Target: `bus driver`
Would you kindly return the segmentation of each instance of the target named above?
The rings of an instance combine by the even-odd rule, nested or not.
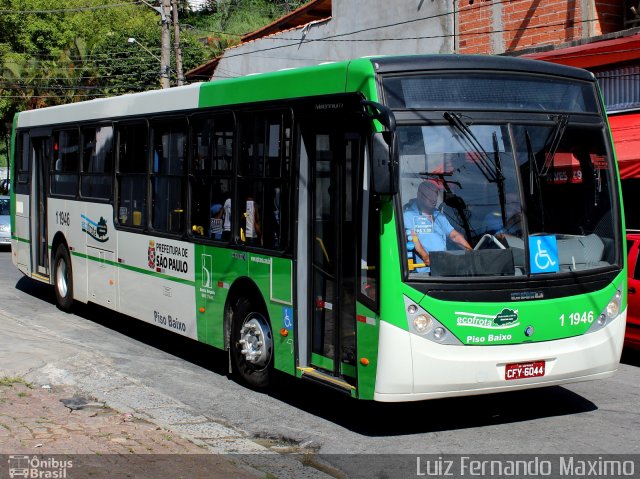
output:
[[[410,202],[405,208],[404,215],[404,221],[407,237],[407,245],[410,253],[414,253],[416,257],[414,261],[415,267],[410,261],[410,268],[418,272],[430,272],[430,267],[429,251],[445,251],[448,238],[466,250],[472,249],[462,234],[455,230],[440,208],[444,195],[444,189],[440,182],[431,179],[422,182],[418,188],[416,200]]]

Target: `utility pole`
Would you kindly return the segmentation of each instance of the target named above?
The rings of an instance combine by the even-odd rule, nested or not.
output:
[[[178,9],[177,0],[171,0],[172,6],[172,16],[174,31],[174,44],[176,64],[177,76],[177,85],[181,87],[184,83],[184,78],[182,62],[182,53],[180,43],[180,34],[178,16]]]
[[[162,0],[161,12],[162,22],[162,35],[161,58],[161,88],[170,88],[170,79],[169,75],[170,69],[170,34],[169,25],[170,21],[167,14],[171,7],[170,0]]]

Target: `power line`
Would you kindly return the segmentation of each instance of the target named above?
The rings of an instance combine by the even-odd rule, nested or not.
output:
[[[224,13],[234,12],[240,10],[247,10],[246,6],[238,3],[234,4],[229,2],[218,8],[214,15],[221,12]],[[275,4],[273,7],[265,6],[251,6],[250,10],[253,12],[258,12],[262,14],[268,14],[279,11]],[[308,2],[310,0],[306,0],[301,2],[296,2],[293,8],[289,7],[288,2],[278,2],[280,9],[284,10],[285,14],[290,13],[297,8]],[[201,6],[200,11],[205,9],[207,4],[205,0],[198,2],[194,0],[189,0],[190,6]],[[195,9],[191,11],[198,15],[199,10]],[[287,7],[282,8],[283,4]],[[222,2],[216,2],[220,4]]]
[[[64,99],[68,99],[68,96],[51,94],[44,95],[29,95],[28,98],[32,99],[35,98],[39,98],[44,99],[49,98]],[[107,94],[77,94],[72,96],[75,98],[103,98],[111,96]],[[26,98],[25,96],[17,95],[12,95],[4,96],[3,94],[2,98],[18,99],[22,99]]]
[[[73,80],[89,80],[103,78],[116,78],[133,77],[143,75],[156,75],[159,73],[155,70],[151,71],[131,73],[112,74],[107,77],[101,76],[87,76],[73,77]],[[22,77],[14,83],[18,83],[19,82],[25,84],[30,81],[39,80],[43,77],[30,77],[26,78]],[[47,76],[46,79],[48,81],[63,80],[68,80],[72,77],[53,77]],[[5,78],[0,78],[0,83],[4,80],[6,83],[7,79]],[[49,71],[44,69],[43,69],[43,71]]]
[[[327,37],[319,39],[297,40],[299,43],[328,42],[360,42],[383,41],[393,41],[416,40],[442,38],[458,37],[476,35],[485,35],[493,33],[501,33],[525,31],[529,30],[549,28],[557,26],[563,26],[564,22],[550,23],[543,25],[539,25],[522,28],[495,30],[483,30],[471,32],[462,32],[455,34],[427,35],[422,36],[400,37],[385,38],[347,39],[338,39],[331,37]],[[273,40],[280,40],[297,41],[294,38],[273,38]],[[586,23],[593,22],[596,20],[584,20],[576,23]]]
[[[65,91],[82,90],[86,91],[99,90],[103,90],[107,88],[113,88],[114,85],[95,86],[81,85],[72,85],[68,86],[51,84],[53,85],[42,84],[38,85],[24,85],[4,84],[0,83],[0,89],[13,90],[22,90],[26,88],[36,90],[60,90]],[[140,88],[140,85],[129,85],[125,84],[123,85],[117,84],[117,88]]]
[[[58,95],[7,95],[3,90],[7,91],[12,90],[44,90],[49,89],[54,91],[58,90],[65,91],[95,91],[117,89],[124,89],[138,91],[150,87],[147,85],[121,84],[111,85],[107,84],[100,86],[89,86],[77,85],[73,86],[38,84],[26,85],[8,83],[0,84],[0,98],[18,98],[33,97],[40,98],[55,97],[64,98]],[[614,79],[621,79],[634,80],[640,77],[640,73],[622,73],[613,75],[603,76],[601,71],[600,75],[594,72],[599,81]],[[214,77],[221,78],[235,78],[232,76],[214,75]],[[157,72],[147,72],[148,75],[157,75]],[[96,95],[75,95],[73,96],[94,96]],[[104,95],[100,94],[99,96],[110,96],[105,93]],[[206,76],[205,80],[212,77]]]
[[[243,33],[241,34],[228,32],[224,31],[214,30],[209,30],[203,29],[196,27],[195,26],[192,30],[203,33],[211,33],[242,37],[248,33]]]
[[[293,46],[298,46],[302,43],[323,42],[359,42],[382,41],[395,41],[414,40],[482,35],[493,33],[517,32],[535,29],[552,28],[558,26],[563,26],[565,22],[558,22],[553,24],[537,25],[510,29],[468,32],[440,35],[432,35],[405,37],[379,38],[343,38],[343,37],[369,31],[374,31],[442,17],[456,14],[463,10],[468,12],[482,8],[487,8],[492,5],[485,3],[473,7],[465,8],[414,19],[351,31],[316,39],[297,39],[282,37],[270,37],[271,40],[291,41],[296,43],[268,47],[248,52],[228,53],[224,58],[230,58],[247,55],[255,55],[261,52],[266,52]],[[119,51],[96,54],[88,57],[69,57],[74,61],[85,63],[92,60],[100,59],[119,60],[141,60],[141,57],[113,58],[114,55],[126,54],[131,55],[129,51]],[[99,68],[106,69],[118,68],[118,66],[112,66],[100,65]],[[596,20],[574,21],[574,24],[588,23]],[[229,76],[238,76],[236,72],[228,71]],[[512,0],[504,0],[492,3],[506,3]],[[269,55],[264,58],[275,58]],[[137,4],[142,2],[133,2]]]
[[[134,6],[144,3],[141,1],[135,1],[131,2],[105,5],[103,5],[60,9],[42,10],[0,10],[0,14],[41,14],[64,13],[72,13],[85,11],[100,10],[119,7],[126,6]]]
[[[230,53],[225,53],[223,58],[232,58],[291,47],[299,47],[302,43],[325,42],[352,42],[417,40],[439,38],[454,38],[463,36],[480,35],[485,35],[493,33],[500,33],[526,31],[533,29],[538,29],[549,28],[555,26],[563,26],[565,22],[558,22],[554,24],[537,25],[510,29],[482,31],[448,34],[405,37],[379,38],[367,39],[342,39],[341,37],[398,26],[454,15],[463,11],[467,12],[491,7],[496,4],[510,3],[513,0],[501,0],[489,3],[485,3],[460,9],[455,9],[449,12],[441,13],[382,25],[374,26],[328,36],[323,38],[316,39],[298,38],[291,38],[270,36],[269,39],[273,40],[292,41],[288,44],[262,48],[248,52]],[[573,21],[573,24],[584,24],[597,21],[591,20]]]
[[[25,53],[11,52],[13,55],[18,56],[24,60],[35,59],[50,61],[69,60],[81,62],[85,60],[99,59],[109,59],[119,55],[123,59],[128,59],[135,55],[135,58],[145,57],[147,55],[142,55],[139,49],[131,47],[132,49],[111,51],[98,52],[85,55],[71,55],[67,54],[67,50],[62,51],[58,54],[36,53]],[[181,42],[181,47],[189,51],[200,51],[201,47],[197,45],[184,43]],[[146,47],[154,53],[159,53],[162,47]],[[11,60],[15,62],[16,60]]]

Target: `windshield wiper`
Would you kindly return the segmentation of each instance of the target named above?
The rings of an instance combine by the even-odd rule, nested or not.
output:
[[[504,180],[499,162],[499,155],[496,151],[497,160],[493,160],[484,149],[478,139],[465,122],[461,120],[461,115],[453,112],[445,111],[442,116],[454,127],[458,130],[477,155],[476,164],[487,181],[501,184]]]
[[[538,170],[536,157],[533,151],[531,139],[529,131],[525,129],[525,137],[529,166],[529,179],[530,183],[529,188],[529,193],[532,197],[534,194],[534,181],[537,188],[538,210],[540,223],[543,231],[545,230],[544,213],[543,209],[544,205],[542,197],[543,192],[540,183],[540,173]]]
[[[492,134],[492,141],[494,152],[494,162],[496,170],[496,177],[500,180],[496,182],[498,190],[499,199],[501,211],[502,224],[506,225],[507,220],[506,215],[506,198],[504,186],[504,178],[501,159],[500,157],[499,150],[498,139],[495,130]]]
[[[545,158],[545,162],[539,173],[539,176],[546,177],[553,163],[555,155],[567,126],[569,117],[566,113],[561,115],[553,115],[549,117],[555,121],[555,126],[550,134],[545,148],[547,151]]]

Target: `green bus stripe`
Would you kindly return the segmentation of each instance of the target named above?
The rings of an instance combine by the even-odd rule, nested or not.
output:
[[[25,243],[30,244],[31,242],[30,240],[13,235],[12,234],[12,239],[16,240],[16,241]]]
[[[175,277],[154,271],[128,265],[114,261],[97,258],[74,250],[71,255],[85,259],[108,265],[114,266],[142,274],[153,276],[175,282],[195,287],[195,281],[193,281]]]
[[[195,281],[178,278],[172,276],[141,268],[120,263],[114,261],[106,260],[95,257],[76,251],[72,251],[71,254],[77,257],[109,265],[148,275],[154,276],[171,281],[195,287]],[[29,240],[12,235],[12,239],[29,244]],[[48,245],[49,250],[52,250],[52,245]]]

